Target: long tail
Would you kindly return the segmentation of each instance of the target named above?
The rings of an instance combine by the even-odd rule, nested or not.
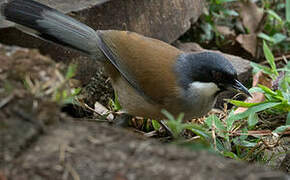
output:
[[[0,16],[4,17],[7,20],[15,23],[21,25],[16,27],[19,29],[33,35],[43,39],[49,41],[80,51],[90,56],[95,56],[100,53],[97,43],[98,43],[98,37],[95,31],[91,28],[58,11],[47,6],[39,3],[32,0],[8,0],[8,2],[0,4]]]

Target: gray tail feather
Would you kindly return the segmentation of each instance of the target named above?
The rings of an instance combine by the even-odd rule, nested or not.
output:
[[[18,29],[25,31],[29,30],[28,34],[29,33],[39,37],[45,40],[53,42],[74,49],[78,50],[86,54],[91,56],[96,55],[97,51],[99,51],[97,44],[97,35],[95,31],[86,25],[79,22],[68,16],[63,14],[58,11],[47,6],[39,3],[32,0],[8,0],[8,2],[0,4],[0,18],[3,17],[7,20],[15,23],[20,25],[22,25],[18,27],[25,27],[24,29],[20,28]]]

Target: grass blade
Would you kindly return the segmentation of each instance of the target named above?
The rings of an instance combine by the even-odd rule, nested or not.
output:
[[[250,108],[244,112],[230,116],[231,117],[228,117],[227,121],[231,121],[235,120],[234,121],[242,119],[248,117],[251,113],[255,113],[266,109],[274,107],[280,104],[280,102],[276,103],[278,102],[266,102],[268,103],[263,103],[256,106],[254,106]]]
[[[263,43],[263,49],[266,59],[270,65],[273,73],[277,76],[279,75],[277,71],[275,62],[274,57],[269,47],[268,46],[264,40]]]
[[[289,23],[290,21],[290,0],[286,0],[286,9],[285,7],[286,11],[286,19]]]

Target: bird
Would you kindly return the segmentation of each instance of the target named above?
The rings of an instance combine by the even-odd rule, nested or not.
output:
[[[124,111],[131,115],[144,117],[159,120],[166,118],[162,112],[163,108],[175,116],[183,112],[185,120],[201,117],[208,113],[213,107],[219,94],[226,90],[243,92],[246,95],[251,96],[248,90],[238,79],[237,72],[230,62],[221,54],[214,52],[184,52],[165,42],[133,32],[117,30],[94,30],[90,27],[48,6],[32,0],[8,0],[0,5],[0,16],[6,20],[15,23],[15,27],[29,34],[50,42],[76,50],[101,64],[110,78],[113,88],[118,96],[118,100]]]

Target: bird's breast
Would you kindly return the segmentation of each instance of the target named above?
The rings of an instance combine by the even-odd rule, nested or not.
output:
[[[213,107],[215,103],[217,98],[216,93],[220,90],[216,84],[211,82],[194,82],[190,84],[188,89],[184,90],[182,94],[181,101],[183,104],[183,108],[185,112],[185,115],[187,119],[200,117],[206,115]]]

